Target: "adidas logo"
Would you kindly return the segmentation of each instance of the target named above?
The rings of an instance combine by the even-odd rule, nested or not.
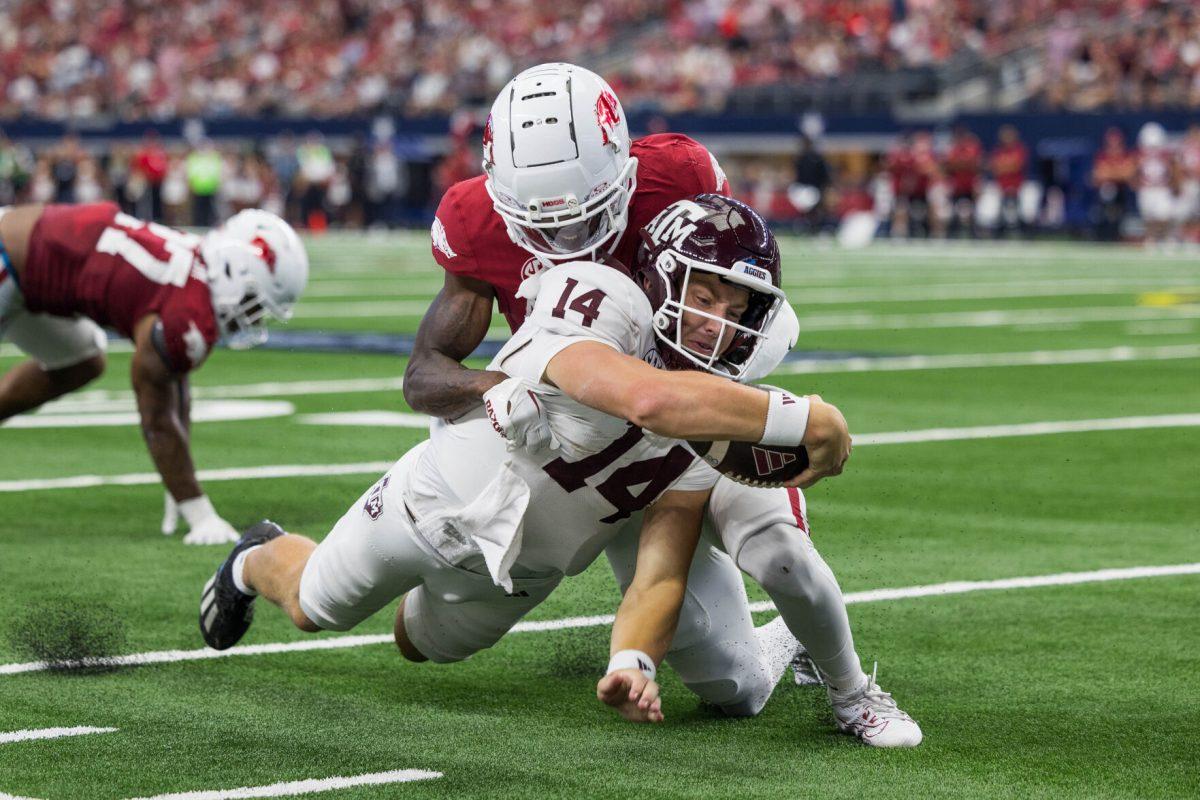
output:
[[[769,475],[789,464],[797,460],[797,455],[789,453],[784,453],[759,447],[753,445],[752,452],[757,472],[760,477]]]

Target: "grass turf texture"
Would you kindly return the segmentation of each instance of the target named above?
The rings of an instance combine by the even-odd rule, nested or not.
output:
[[[0,792],[46,799],[119,798],[412,768],[442,771],[446,777],[428,782],[341,790],[328,797],[689,796],[790,797],[879,793],[937,797],[1193,797],[1200,793],[1193,742],[1200,701],[1190,689],[1200,652],[1199,577],[1187,576],[854,605],[850,610],[860,654],[924,727],[927,741],[915,751],[889,753],[866,749],[835,733],[823,692],[783,686],[757,720],[726,721],[701,708],[666,667],[664,726],[625,725],[592,699],[595,680],[607,657],[606,628],[515,634],[464,665],[410,666],[387,645],[130,668],[100,675],[0,675],[0,731],[79,725],[117,727],[119,733],[0,745]],[[846,590],[1200,560],[1196,491],[1200,430],[1179,428],[857,448],[847,473],[808,492],[815,539]],[[1200,285],[1193,261],[1090,247],[884,247],[847,255],[786,241],[790,293],[802,317],[827,321],[802,335],[801,348],[904,354],[946,354],[1197,343],[1196,306],[1139,307],[1141,293]],[[45,604],[105,605],[124,622],[125,652],[200,647],[195,618],[199,590],[221,557],[220,548],[188,548],[157,533],[162,493],[155,485],[0,494],[0,663],[26,660],[10,639],[12,621]],[[780,376],[773,382],[837,402],[857,432],[1195,412],[1200,394],[1200,359],[1075,365]],[[412,333],[418,316],[354,315],[354,303],[427,303],[439,280],[420,239],[324,239],[313,244],[314,294],[302,306],[348,305],[341,322],[300,314],[296,327]],[[202,468],[392,460],[423,436],[412,429],[316,427],[285,418],[196,425],[196,460]],[[150,470],[135,427],[0,430],[0,480]],[[269,515],[296,531],[320,537],[375,478],[360,476],[210,483],[216,506],[237,525]],[[219,351],[196,377],[197,386],[396,376],[404,360],[386,356]],[[943,312],[1101,308],[1151,315],[1144,320],[919,327]],[[612,613],[617,593],[604,561],[562,586],[530,619]],[[289,396],[298,413],[406,408],[397,391]],[[274,609],[263,608],[245,643],[301,640]],[[97,388],[126,391],[128,355],[115,354]],[[391,615],[382,612],[354,633],[386,633]],[[876,317],[834,329],[829,317],[859,312]]]

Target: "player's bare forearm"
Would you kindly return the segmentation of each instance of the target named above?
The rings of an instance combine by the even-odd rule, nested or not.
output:
[[[169,493],[178,502],[202,495],[189,449],[188,423],[190,418],[190,399],[185,376],[172,374],[150,342],[150,334],[155,318],[148,317],[139,323],[135,333],[135,350],[131,365],[131,378],[139,414],[142,432],[150,455]]]
[[[668,650],[676,628],[686,589],[686,572],[682,581],[660,581],[646,587],[631,586],[626,592],[620,605],[612,631],[610,653],[631,649],[642,651],[651,657],[657,664],[661,663]]]
[[[480,281],[447,274],[445,284],[428,309],[419,326],[412,355],[405,372],[403,393],[406,401],[413,410],[444,418],[454,418],[478,406],[484,393],[507,377],[504,373],[469,369],[460,363],[482,342],[490,323],[493,297],[491,287]]]
[[[178,501],[188,500],[202,494],[190,453],[187,430],[178,412],[178,386],[168,385],[159,387],[142,387],[136,390],[142,432],[150,455],[169,493]]]
[[[764,433],[768,402],[766,392],[700,371],[668,371],[654,368],[642,361],[595,342],[580,342],[564,349],[549,362],[545,375],[567,394],[585,405],[629,421],[656,434],[677,439],[758,441]]]
[[[618,611],[611,635],[611,649],[613,653],[628,649],[641,650],[659,663],[666,654],[676,629],[685,594],[689,570],[699,537],[709,491],[674,491],[667,492],[647,509],[644,517],[634,578],[626,592]]]

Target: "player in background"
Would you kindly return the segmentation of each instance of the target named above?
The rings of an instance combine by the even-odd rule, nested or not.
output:
[[[1182,233],[1185,240],[1195,242],[1200,240],[1200,123],[1192,123],[1179,146],[1178,161],[1180,173],[1180,181],[1179,216],[1183,226]]]
[[[554,264],[585,257],[599,260],[613,254],[620,263],[633,264],[640,244],[639,232],[669,204],[702,192],[727,192],[725,177],[714,157],[702,146],[681,134],[650,135],[631,143],[623,111],[611,88],[596,74],[569,64],[546,64],[524,71],[504,88],[493,105],[483,141],[485,175],[452,186],[440,204],[431,232],[433,257],[445,271],[445,284],[422,320],[405,377],[404,396],[413,409],[451,420],[487,402],[509,414],[501,423],[513,446],[542,446],[551,438],[542,407],[524,401],[529,386],[501,371],[467,369],[460,364],[486,336],[494,300],[514,331],[525,317],[525,301],[515,291],[525,278]],[[826,684],[840,726],[849,733],[866,736],[856,721],[904,714],[861,669],[840,587],[811,542],[802,492],[752,489],[723,478],[717,482],[708,507],[716,546],[701,547],[693,564],[692,583],[742,587],[739,567],[765,588],[782,615],[757,633],[772,651],[790,659],[801,641]],[[817,402],[806,433],[811,465],[798,484],[803,488],[842,470],[842,448],[849,435],[837,410]],[[690,660],[702,661],[718,646],[721,633],[689,594],[668,661],[683,675]],[[637,559],[638,518],[605,551],[622,586],[629,586]],[[776,362],[794,345],[799,325],[789,305],[774,320],[768,341],[780,349]],[[766,699],[730,684],[722,707],[745,714],[758,713]],[[766,374],[746,373],[739,380],[758,380]],[[698,693],[711,690],[688,683]]]
[[[0,421],[30,410],[90,383],[105,370],[106,336],[101,326],[110,327],[134,342],[131,374],[144,440],[168,493],[164,533],[174,532],[176,512],[189,522],[186,544],[218,544],[236,540],[239,534],[219,515],[197,481],[189,445],[189,373],[201,366],[219,339],[236,350],[257,345],[266,339],[266,316],[285,322],[307,281],[308,262],[304,247],[291,227],[273,214],[257,210],[243,211],[203,237],[129,217],[109,202],[85,205],[28,205],[0,209],[0,335],[31,357],[0,376]]]
[[[990,170],[1000,192],[1000,212],[997,230],[998,236],[1002,231],[1012,235],[1020,233],[1023,226],[1020,210],[1020,192],[1025,180],[1028,161],[1028,152],[1016,128],[1011,125],[1005,125],[1000,128],[998,135],[998,143],[991,155]]]
[[[1101,241],[1117,241],[1120,237],[1120,228],[1128,207],[1132,184],[1136,178],[1137,164],[1135,156],[1126,149],[1123,132],[1115,126],[1105,130],[1101,149],[1094,158],[1091,174],[1091,181],[1097,192],[1099,206],[1098,237]]]
[[[950,185],[951,218],[948,235],[976,238],[975,211],[983,159],[983,150],[978,138],[964,125],[958,124],[954,129],[952,140],[944,161],[944,170]]]
[[[655,672],[675,633],[709,490],[719,476],[677,439],[721,439],[793,446],[801,444],[810,411],[820,400],[751,388],[709,373],[748,369],[761,357],[772,357],[763,335],[783,305],[777,246],[763,219],[736,200],[709,194],[674,204],[651,224],[662,244],[644,252],[633,279],[623,269],[580,260],[552,267],[524,281],[520,294],[533,304],[531,313],[489,366],[522,377],[533,401],[546,410],[558,448],[508,448],[498,408],[481,405],[454,421],[434,421],[430,439],[410,451],[346,513],[320,545],[265,523],[251,530],[205,587],[200,610],[201,629],[208,644],[224,650],[245,632],[255,591],[283,608],[301,630],[347,630],[404,594],[395,625],[396,643],[410,661],[455,662],[491,646],[566,577],[584,571],[631,516],[646,509],[635,573],[614,625],[609,673],[597,689],[600,697],[634,720],[660,720]],[[756,639],[743,590],[731,598],[723,584],[703,583],[687,589],[702,594],[725,638],[723,653],[710,653],[706,700],[725,703],[724,683],[751,685],[765,699],[787,662],[772,672]],[[661,349],[658,319],[672,320],[674,350]],[[682,342],[691,348],[675,370],[655,368],[683,351]],[[664,272],[686,276],[676,285]]]
[[[1169,238],[1173,221],[1177,214],[1177,203],[1174,190],[1177,180],[1175,158],[1169,146],[1165,129],[1158,122],[1148,122],[1140,129],[1138,137],[1138,150],[1135,155],[1137,164],[1135,183],[1138,209],[1145,227],[1145,243],[1150,244],[1163,243]]]

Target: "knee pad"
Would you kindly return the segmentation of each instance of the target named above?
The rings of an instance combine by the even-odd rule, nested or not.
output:
[[[833,578],[832,573],[813,545],[808,535],[791,526],[774,525],[749,537],[737,555],[737,565],[771,595],[782,594],[792,596],[812,595],[826,580]]]

